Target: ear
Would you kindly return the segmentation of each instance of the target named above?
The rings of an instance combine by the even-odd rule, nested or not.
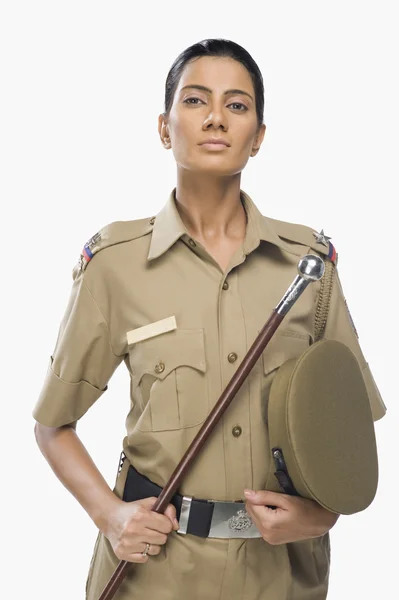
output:
[[[266,125],[262,124],[257,133],[254,139],[254,140],[250,156],[253,157],[257,154],[260,148],[264,138],[266,130]]]
[[[169,130],[168,126],[164,113],[161,113],[158,118],[158,130],[161,141],[162,144],[164,148],[169,149],[171,148],[171,143],[169,134]]]

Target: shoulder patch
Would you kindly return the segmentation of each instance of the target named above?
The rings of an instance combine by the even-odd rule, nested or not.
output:
[[[77,263],[73,269],[72,274],[74,279],[84,272],[88,264],[96,253],[103,249],[113,245],[133,240],[148,234],[152,231],[155,217],[128,221],[115,221],[105,226],[90,238],[84,245]]]
[[[331,238],[325,235],[323,228],[319,233],[310,227],[304,225],[292,223],[271,219],[274,224],[276,232],[282,239],[306,246],[322,254],[331,260],[336,266],[338,261],[338,254],[334,246],[330,240]]]

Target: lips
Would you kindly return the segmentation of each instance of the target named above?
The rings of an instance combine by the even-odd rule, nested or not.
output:
[[[231,145],[228,142],[222,138],[209,138],[200,143],[200,145],[209,144],[222,144],[228,147]]]

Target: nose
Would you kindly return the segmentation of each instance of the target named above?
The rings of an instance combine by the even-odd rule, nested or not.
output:
[[[213,127],[213,128],[218,129],[221,127],[225,132],[227,129],[227,116],[223,109],[222,105],[218,105],[215,103],[209,104],[210,109],[208,114],[203,124],[203,130],[206,130]]]

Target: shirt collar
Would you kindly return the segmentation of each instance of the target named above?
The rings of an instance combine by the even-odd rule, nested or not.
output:
[[[148,261],[157,258],[166,252],[169,248],[173,246],[177,240],[184,236],[190,239],[190,235],[185,226],[176,207],[175,198],[176,187],[170,194],[167,202],[155,218],[148,256]],[[274,228],[271,220],[261,214],[259,210],[249,195],[240,189],[240,196],[247,215],[247,225],[245,238],[243,244],[243,250],[246,255],[250,254],[254,250],[259,246],[261,240],[271,243],[288,252],[299,256],[298,250],[285,242],[279,237]]]

